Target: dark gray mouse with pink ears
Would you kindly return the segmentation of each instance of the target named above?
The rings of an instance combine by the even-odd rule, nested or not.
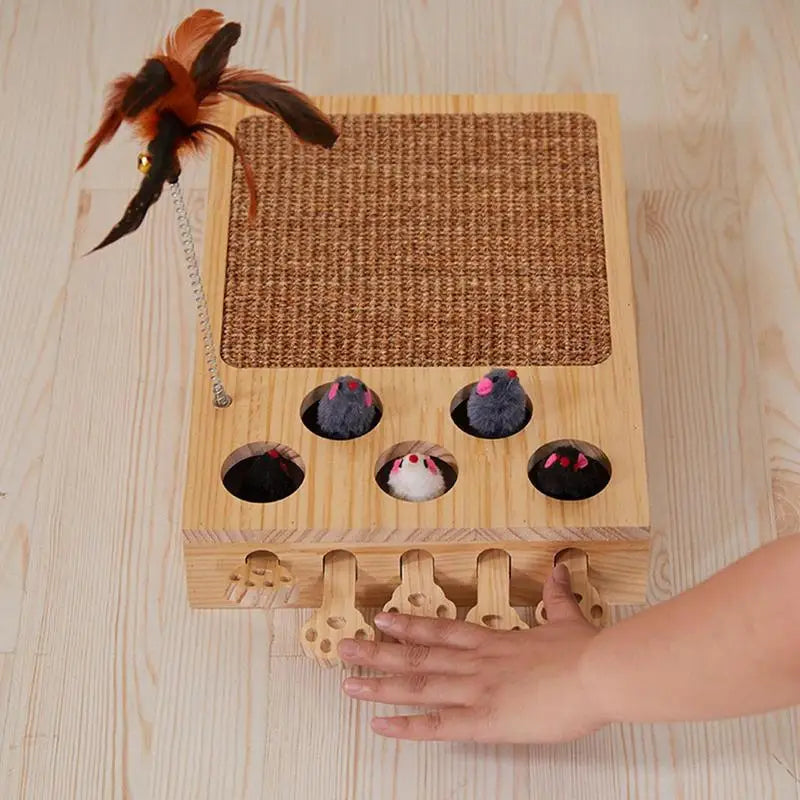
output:
[[[367,433],[373,426],[376,414],[376,407],[371,390],[360,380],[354,376],[346,375],[338,378],[331,385],[326,393],[318,402],[317,421],[320,429],[326,436],[336,439],[351,439]]]
[[[516,370],[494,369],[487,373],[473,388],[467,401],[467,416],[470,425],[478,435],[489,438],[496,438],[513,435],[524,427],[528,419],[527,396],[521,385]]]

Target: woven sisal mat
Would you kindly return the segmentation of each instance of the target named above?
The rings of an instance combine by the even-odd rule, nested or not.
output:
[[[248,194],[240,161],[236,161],[232,193],[221,352],[226,363],[240,367],[591,365],[606,359],[611,349],[596,128],[590,117],[567,113],[469,115],[346,115],[333,118],[343,135],[331,151],[303,146],[273,117],[249,117],[238,125],[238,139],[257,176],[259,207],[256,224],[248,223]]]

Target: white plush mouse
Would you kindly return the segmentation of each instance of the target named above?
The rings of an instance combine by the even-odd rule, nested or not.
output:
[[[412,453],[404,457],[396,459],[392,466],[388,480],[388,486],[392,495],[399,499],[414,501],[423,501],[435,499],[445,493],[446,489],[443,476],[439,468],[431,457],[417,453]]]

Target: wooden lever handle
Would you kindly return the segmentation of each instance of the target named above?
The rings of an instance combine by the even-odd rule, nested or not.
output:
[[[493,549],[482,552],[477,560],[477,604],[467,613],[466,621],[499,630],[516,630],[525,629],[529,627],[519,616],[509,602],[511,558],[504,550]]]
[[[373,628],[367,624],[355,605],[355,592],[357,576],[357,562],[353,555],[345,551],[334,551],[326,555],[323,562],[323,599],[320,608],[315,611],[301,630],[301,644],[306,655],[324,666],[334,666],[341,663],[337,651],[338,643],[345,638],[374,639],[375,633]]]
[[[390,600],[384,607],[384,611],[392,613],[400,613],[418,616],[447,618],[454,619],[456,615],[456,607],[446,596],[440,586],[435,582],[433,557],[427,552],[420,550],[410,550],[401,556],[401,583],[394,591]]]
[[[584,617],[597,627],[602,626],[608,616],[608,608],[592,582],[587,553],[572,547],[559,553],[556,557],[555,563],[565,563],[570,573],[571,587]],[[540,624],[545,624],[547,620],[545,614],[543,601],[540,601],[535,610],[536,621]]]
[[[270,608],[285,601],[289,590],[294,584],[294,579],[290,572],[281,564],[277,556],[268,551],[260,550],[248,554],[243,563],[239,564],[230,576],[226,592],[227,599],[247,607]]]

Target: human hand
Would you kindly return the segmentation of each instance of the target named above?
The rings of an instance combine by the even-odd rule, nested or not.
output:
[[[558,564],[544,586],[544,602],[548,624],[525,631],[497,631],[457,620],[422,618],[396,614],[378,614],[374,623],[397,642],[377,642],[347,639],[340,642],[339,653],[344,662],[388,673],[388,677],[345,679],[342,689],[353,698],[381,703],[422,707],[426,712],[415,716],[375,717],[372,721],[372,730],[387,737],[420,740],[447,740],[513,743],[552,743],[573,740],[589,733],[605,724],[587,657],[589,646],[599,632],[583,617],[571,591],[568,569]]]

